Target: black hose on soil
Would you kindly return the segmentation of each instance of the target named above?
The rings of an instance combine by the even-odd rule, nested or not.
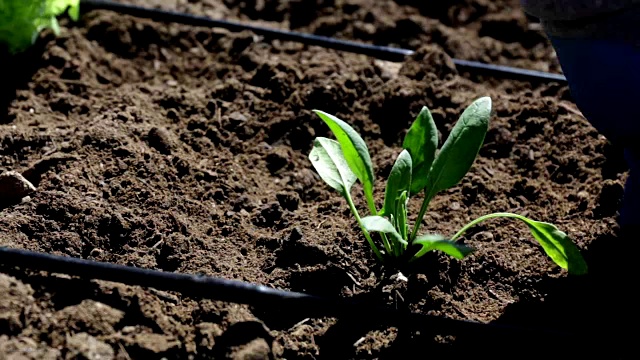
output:
[[[0,263],[4,267],[28,268],[34,270],[65,274],[85,280],[103,280],[153,288],[166,291],[176,291],[188,296],[249,305],[272,310],[283,310],[288,313],[306,317],[331,317],[361,319],[378,324],[387,324],[391,326],[403,325],[418,329],[427,329],[439,334],[474,335],[472,336],[486,335],[503,337],[510,336],[521,338],[544,338],[548,341],[560,341],[565,344],[569,341],[578,339],[575,335],[543,329],[532,329],[496,324],[489,324],[445,318],[374,306],[365,303],[342,298],[325,298],[297,292],[286,291],[244,282],[197,275],[165,272],[70,257],[60,256],[14,248],[0,247]]]
[[[215,300],[283,310],[308,317],[319,317],[326,316],[344,318],[365,319],[379,324],[408,325],[415,328],[428,329],[438,334],[511,336],[552,339],[564,342],[578,340],[577,335],[542,329],[532,329],[496,324],[486,324],[414,313],[387,308],[375,307],[365,303],[342,298],[329,299],[302,293],[274,289],[265,286],[205,276],[165,272],[106,263],[10,248],[0,247],[0,265],[71,275],[84,280],[95,279],[155,288],[161,290],[179,292],[187,296],[208,298]],[[266,28],[232,21],[211,19],[206,17],[156,9],[152,9],[102,0],[84,0],[81,7],[84,12],[95,10],[107,10],[162,22],[174,22],[197,26],[225,28],[234,31],[248,30],[266,37],[297,42],[361,54],[391,61],[402,61],[414,51],[384,46],[378,46],[304,33]],[[567,82],[563,75],[455,59],[454,63],[462,71],[478,74],[507,77],[518,80]]]
[[[267,38],[298,42],[308,45],[313,45],[370,56],[380,59],[397,62],[403,62],[407,56],[412,55],[414,51],[406,49],[374,45],[293,31],[274,29],[238,22],[216,19],[184,13],[118,3],[107,0],[83,0],[80,8],[84,12],[95,10],[107,10],[142,18],[146,18],[160,22],[172,22],[195,26],[224,28],[233,31],[239,31],[248,30]],[[478,75],[485,75],[501,77],[506,77],[510,79],[537,82],[551,82],[566,83],[566,79],[563,75],[545,72],[491,64],[459,59],[453,59],[454,63],[461,72],[467,72]]]

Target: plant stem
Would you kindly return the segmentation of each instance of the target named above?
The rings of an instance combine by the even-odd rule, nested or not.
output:
[[[380,233],[381,236],[383,241],[383,244],[387,253],[391,255],[392,251],[391,243],[390,243],[386,234],[384,233]]]
[[[425,214],[428,207],[430,201],[433,195],[431,194],[427,194],[425,190],[425,198],[424,198],[417,218],[413,228],[409,242],[411,242],[416,238],[417,234],[418,231],[421,225],[422,220]]]
[[[381,262],[385,262],[384,261],[383,257],[378,248],[373,241],[368,231],[364,227],[358,212],[354,204],[350,194],[347,192],[343,194],[347,201],[350,209],[356,219],[357,222],[363,232],[365,237],[376,256]]]
[[[398,257],[399,255],[398,242],[394,240],[392,244],[391,244],[393,256]],[[391,218],[391,222],[394,228],[397,230],[399,229],[398,226],[399,219],[395,216],[392,216]]]
[[[369,207],[370,215],[377,215],[378,213],[378,209],[377,211],[375,204],[375,199],[374,201],[373,196],[370,192],[364,191],[366,200]],[[382,233],[381,235],[385,249],[386,253],[390,255],[392,254],[392,249],[390,243],[386,234]]]
[[[376,208],[375,203],[375,201],[372,194],[366,191],[365,192],[365,196],[369,209],[371,215],[377,215],[378,211]]]
[[[399,233],[402,239],[407,240],[408,233],[407,216],[407,197],[405,191],[400,198],[396,200],[396,222],[395,226]],[[403,243],[396,242],[396,256],[399,256],[404,252]]]
[[[491,213],[493,214],[488,214],[480,217],[472,221],[466,225],[453,236],[450,239],[454,241],[461,236],[470,228],[474,226],[483,221],[493,218],[501,217],[514,218],[525,221],[528,219],[521,215],[510,213]]]

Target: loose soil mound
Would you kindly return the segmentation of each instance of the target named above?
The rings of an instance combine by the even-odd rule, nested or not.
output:
[[[261,2],[239,1],[190,3],[176,7],[199,13],[262,19],[305,31],[418,48],[417,54],[400,65],[288,42],[263,43],[253,34],[156,23],[106,12],[92,12],[57,38],[46,37],[27,54],[10,60],[11,80],[3,83],[0,134],[0,172],[16,170],[38,189],[20,202],[0,197],[0,245],[166,271],[205,274],[327,296],[351,297],[450,318],[542,326],[564,330],[585,330],[611,315],[592,312],[611,304],[614,288],[600,287],[617,269],[609,270],[614,237],[616,212],[626,171],[619,153],[577,113],[565,87],[554,84],[540,86],[508,81],[475,82],[458,74],[449,56],[519,65],[551,66],[549,48],[507,1],[455,1],[431,9],[399,0],[373,9],[371,0],[341,2]],[[333,319],[305,319],[287,315],[287,309],[263,309],[185,297],[181,294],[2,267],[0,282],[0,355],[37,359],[282,358],[402,358],[415,351],[432,354],[500,353],[501,340],[453,338]],[[370,147],[376,171],[378,200],[406,129],[424,104],[430,108],[444,140],[462,110],[479,96],[492,96],[495,111],[486,141],[473,168],[458,186],[435,197],[422,230],[450,235],[469,220],[489,212],[511,211],[556,224],[573,238],[591,264],[591,277],[572,279],[552,263],[522,225],[506,221],[487,222],[468,233],[465,240],[478,250],[464,261],[456,261],[434,252],[400,281],[393,270],[378,265],[342,199],[317,177],[307,157],[315,136],[332,136],[310,109],[320,109],[335,114],[356,127]],[[523,339],[532,347],[527,354],[542,350],[543,339]],[[358,195],[357,206],[364,212],[364,200]],[[410,203],[414,215],[420,203]]]

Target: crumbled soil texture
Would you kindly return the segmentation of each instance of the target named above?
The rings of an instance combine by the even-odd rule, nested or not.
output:
[[[599,346],[624,353],[624,340],[611,346],[605,336],[617,337],[622,328],[615,328],[618,312],[628,312],[619,282],[629,272],[609,265],[618,249],[614,223],[626,173],[619,152],[594,130],[569,101],[567,88],[554,84],[535,87],[515,82],[476,83],[458,74],[448,55],[435,45],[421,47],[414,57],[401,64],[384,63],[367,57],[282,42],[265,43],[252,34],[156,23],[105,12],[93,12],[55,38],[46,35],[30,52],[6,61],[11,73],[3,83],[0,134],[0,172],[7,181],[0,197],[0,245],[158,270],[210,275],[325,296],[340,296],[448,318],[531,326],[595,334],[599,341],[584,340],[580,348],[557,348],[552,354],[588,352]],[[265,359],[407,358],[416,353],[434,355],[493,354],[520,344],[520,352],[550,354],[553,339],[531,336],[508,341],[488,336],[443,333],[437,329],[419,330],[377,325],[373,313],[367,321],[308,318],[292,309],[253,307],[190,297],[159,290],[4,267],[0,279],[0,358],[57,359],[112,359],[208,358]],[[423,231],[451,234],[473,218],[490,212],[509,211],[554,223],[570,235],[590,263],[591,276],[572,278],[550,261],[522,224],[505,221],[489,222],[472,229],[464,239],[478,250],[461,262],[433,252],[414,268],[399,270],[378,265],[341,196],[318,179],[307,157],[315,136],[332,136],[311,109],[320,109],[344,118],[364,136],[375,164],[377,203],[381,203],[384,184],[407,128],[424,104],[430,108],[444,140],[462,110],[479,96],[491,95],[495,109],[486,141],[470,173],[457,186],[436,196],[424,221]],[[367,207],[356,185],[356,204],[362,214]],[[410,203],[413,222],[419,206],[418,198]]]
[[[119,0],[120,2],[208,16],[217,19],[241,20],[269,27],[293,30],[321,35],[413,50],[428,44],[440,46],[450,57],[552,72],[561,72],[554,53],[536,19],[527,17],[520,7],[519,0],[441,0],[435,1],[413,0],[221,0],[195,1],[138,0]]]

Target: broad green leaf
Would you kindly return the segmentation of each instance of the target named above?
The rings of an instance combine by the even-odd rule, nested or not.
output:
[[[74,20],[78,20],[80,0],[0,0],[0,44],[6,45],[10,52],[15,54],[25,50],[35,42],[42,30],[50,28],[57,34],[60,32],[58,23],[56,17],[62,15],[68,8],[70,17]]]
[[[554,225],[549,223],[536,221],[523,217],[518,218],[526,223],[535,239],[539,242],[548,256],[560,267],[567,270],[570,274],[579,275],[587,274],[588,267],[579,250],[570,239],[567,234],[561,231]]]
[[[420,245],[423,247],[412,257],[411,261],[418,259],[428,252],[434,250],[439,250],[457,259],[462,259],[475,250],[472,248],[454,241],[447,239],[440,235],[434,234],[428,234],[418,237],[412,241],[412,244]]]
[[[63,13],[67,10],[69,15],[72,20],[77,21],[79,14],[79,10],[80,0],[46,0],[46,6],[45,15],[50,16],[57,16]]]
[[[409,191],[412,179],[411,177],[412,169],[412,159],[407,150],[403,150],[396,160],[392,168],[387,181],[384,203],[383,207],[379,215],[383,216],[393,214],[396,210],[396,199],[405,191]],[[395,214],[396,218],[400,214]]]
[[[541,245],[548,256],[560,267],[567,270],[570,274],[581,275],[588,273],[588,267],[579,250],[570,239],[567,234],[561,231],[554,225],[549,223],[532,220],[519,214],[507,213],[492,213],[478,218],[466,225],[451,238],[455,240],[464,234],[469,228],[489,219],[502,217],[505,218],[514,218],[523,221],[529,228],[533,236]]]
[[[379,232],[384,233],[391,236],[393,240],[406,246],[408,244],[406,240],[402,238],[398,232],[394,227],[390,221],[383,217],[375,215],[371,216],[368,216],[361,219],[362,225],[367,231],[372,232]]]
[[[75,1],[73,5],[69,8],[68,13],[70,18],[74,21],[78,21],[80,17],[80,10],[79,1]]]
[[[338,191],[344,196],[346,196],[357,179],[355,175],[348,166],[343,154],[339,143],[334,140],[322,137],[319,137],[314,140],[314,145],[312,150],[309,155],[310,161],[322,179],[330,186]]]
[[[427,107],[423,107],[404,139],[403,146],[409,153],[413,162],[411,190],[411,194],[416,194],[423,190],[427,185],[427,178],[434,160],[436,151],[438,144],[438,132],[434,121],[430,112]]]
[[[327,113],[317,110],[313,110],[329,127],[337,139],[340,144],[347,163],[353,172],[363,185],[365,195],[371,211],[375,212],[375,205],[373,197],[373,190],[374,178],[373,167],[367,145],[358,133],[349,125],[340,119]]]
[[[491,110],[491,99],[488,97],[482,97],[471,104],[463,113],[451,132],[434,161],[428,177],[428,193],[432,196],[438,192],[449,188],[457,184],[465,175],[472,165],[483,143],[488,127]]]

